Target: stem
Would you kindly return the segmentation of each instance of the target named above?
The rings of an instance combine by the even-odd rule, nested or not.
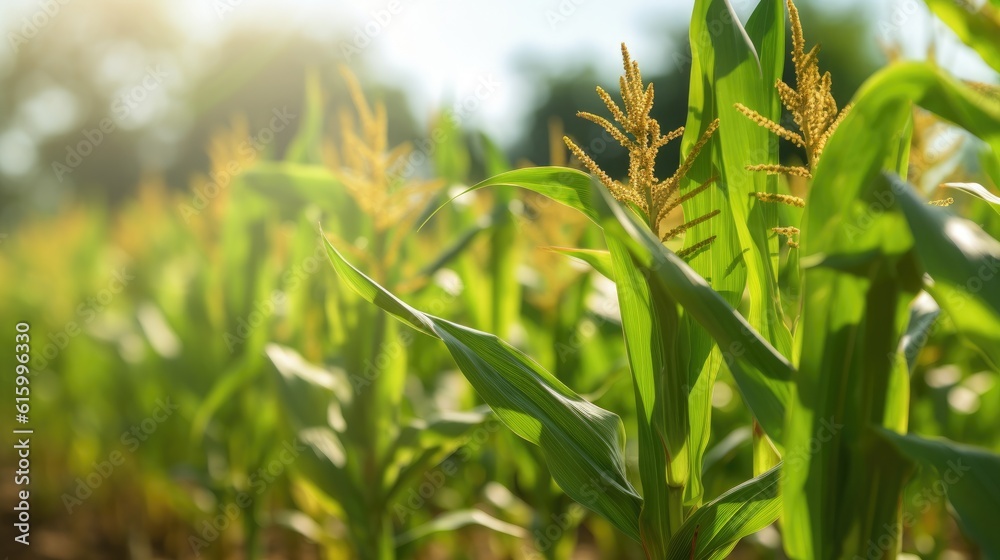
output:
[[[248,560],[255,560],[262,557],[261,545],[259,536],[258,525],[256,521],[260,509],[255,503],[250,512],[243,515],[244,537],[245,554]]]
[[[669,524],[667,531],[668,538],[672,538],[679,530],[685,519],[684,500],[685,486],[668,486],[667,503]]]

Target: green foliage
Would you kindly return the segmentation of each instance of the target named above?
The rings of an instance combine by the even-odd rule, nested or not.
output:
[[[767,137],[778,118],[778,96],[767,86],[780,76],[784,44],[780,2],[761,2],[744,30],[723,1],[696,2],[692,28],[692,88],[685,148],[696,154],[706,130],[719,118],[720,128],[686,175],[688,188],[721,179],[709,196],[684,198],[684,214],[699,216],[722,207],[719,219],[698,222],[688,231],[687,248],[707,239],[719,240],[686,262],[662,245],[657,230],[633,204],[619,204],[604,187],[578,172],[561,168],[534,168],[503,173],[466,190],[514,185],[575,209],[602,227],[609,252],[567,248],[559,251],[587,262],[616,285],[635,398],[642,505],[637,527],[647,557],[724,557],[740,538],[774,522],[781,510],[786,552],[793,558],[837,558],[869,554],[872,543],[890,557],[900,549],[901,519],[897,504],[912,463],[878,434],[904,434],[909,416],[909,375],[922,338],[937,317],[937,305],[907,310],[922,287],[924,269],[935,282],[927,288],[939,301],[996,259],[996,241],[969,224],[920,202],[911,188],[882,171],[906,174],[911,101],[961,125],[995,147],[997,115],[984,98],[925,65],[902,65],[885,70],[862,89],[845,120],[838,119],[809,155],[812,187],[801,232],[805,287],[795,351],[780,301],[777,212],[766,203],[779,195],[777,177],[751,172],[755,168],[795,169],[777,165],[777,144]],[[701,508],[690,510],[685,505],[700,503],[702,459],[709,438],[710,399],[705,395],[725,362],[762,432],[755,431],[755,470],[761,472],[781,454],[787,461]],[[991,357],[998,307],[989,298],[1000,291],[979,289],[959,300],[971,312],[955,319],[956,328]],[[431,334],[439,327],[383,292],[354,285],[376,303]],[[451,351],[475,386],[483,368],[453,347]],[[571,146],[614,192],[622,191],[576,145]],[[747,321],[736,312],[745,287],[750,293]],[[816,58],[796,60],[797,72],[815,68]],[[722,21],[735,33],[712,33],[708,25]],[[589,465],[599,460],[589,448],[577,460]],[[352,271],[333,249],[341,276]],[[547,464],[557,474],[563,467],[548,455]],[[564,474],[562,490],[575,495]],[[478,360],[497,353],[482,348]],[[803,33],[794,18],[793,33]]]
[[[806,54],[794,4],[761,0],[743,25],[728,0],[695,0],[690,27],[690,87],[659,96],[688,99],[675,174],[656,181],[660,123],[648,120],[653,94],[628,65],[618,140],[628,148],[633,183],[560,165],[513,169],[489,138],[470,134],[446,111],[431,120],[433,149],[412,166],[413,146],[387,146],[388,115],[345,73],[354,109],[341,111],[340,134],[330,141],[328,101],[318,72],[307,76],[302,122],[282,155],[261,154],[200,208],[153,186],[113,217],[86,208],[26,226],[4,245],[0,276],[33,270],[17,297],[0,305],[6,316],[40,317],[36,340],[62,340],[69,320],[86,323],[37,375],[39,414],[64,414],[74,422],[52,429],[53,445],[37,469],[72,481],[121,447],[121,429],[143,421],[158,398],[169,394],[179,407],[104,486],[122,500],[108,524],[130,538],[180,519],[159,555],[263,558],[287,539],[297,544],[274,554],[361,559],[527,557],[566,560],[585,547],[606,558],[691,559],[781,556],[768,532],[792,559],[896,558],[902,552],[932,555],[953,547],[1000,558],[995,528],[1000,470],[996,371],[1000,364],[1000,197],[1000,108],[990,87],[960,82],[932,63],[894,63],[865,82],[846,111],[837,111],[816,50]],[[970,134],[959,171],[943,184],[959,201],[949,209],[934,206],[905,178],[918,170],[916,106]],[[977,10],[929,0],[929,7],[990,65],[997,69],[996,0]],[[106,306],[81,319],[75,305],[103,289],[106,273],[125,260],[136,277]],[[243,130],[237,122],[210,152],[213,170],[224,169]],[[233,523],[210,540],[198,528],[244,498]],[[782,82],[788,42],[795,53],[796,90]],[[779,137],[806,148],[806,166],[779,150]],[[929,479],[943,489],[936,503],[913,505]],[[39,491],[45,504],[59,504],[61,489]],[[574,150],[588,169],[604,156]],[[793,98],[795,129],[781,113]],[[791,15],[793,39],[786,42],[786,8]]]

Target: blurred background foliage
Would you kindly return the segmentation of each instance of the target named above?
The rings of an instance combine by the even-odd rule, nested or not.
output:
[[[446,318],[498,334],[523,349],[575,390],[613,411],[633,409],[613,295],[600,276],[545,248],[593,246],[597,239],[589,225],[565,209],[523,193],[469,195],[439,214],[418,234],[413,227],[449,196],[489,175],[524,164],[569,164],[560,136],[567,134],[594,153],[613,177],[625,174],[627,157],[574,113],[600,110],[593,86],[614,89],[613,76],[583,56],[566,60],[523,53],[510,62],[515,75],[531,88],[516,118],[473,126],[443,104],[429,107],[406,80],[388,79],[379,59],[366,51],[345,61],[343,47],[358,22],[330,17],[326,34],[300,32],[294,21],[250,21],[192,38],[185,12],[167,2],[93,1],[67,4],[28,40],[18,42],[25,20],[42,9],[32,4],[6,18],[8,48],[0,60],[0,274],[5,289],[0,317],[31,322],[36,371],[33,377],[32,550],[10,550],[14,558],[347,558],[371,522],[331,497],[337,484],[297,460],[261,484],[259,473],[302,437],[299,417],[334,414],[321,403],[288,392],[287,379],[307,378],[313,367],[351,384],[373,359],[357,346],[359,331],[402,346],[400,393],[393,425],[373,424],[345,445],[351,481],[364,494],[364,465],[352,470],[352,453],[390,433],[402,438],[409,423],[448,413],[478,411],[479,401],[441,347],[422,337],[407,339],[337,283],[318,247],[317,222],[354,249],[353,259],[416,304]],[[604,521],[568,500],[535,459],[539,452],[482,416],[440,440],[418,442],[400,461],[420,466],[385,510],[402,558],[640,558],[641,551]],[[935,331],[917,369],[911,422],[922,431],[997,450],[1000,401],[995,374],[944,325]],[[338,65],[346,63],[364,86],[364,97],[385,105],[385,150],[409,141],[422,155],[407,179],[434,181],[434,196],[387,230],[380,257],[373,217],[347,190],[343,115],[360,118]],[[823,44],[822,65],[836,77],[834,94],[843,106],[863,80],[895,53],[892,38],[861,3],[826,6],[801,2],[809,39]],[[748,412],[725,372],[716,387],[706,494],[714,497],[752,473]],[[658,91],[653,115],[669,130],[684,124],[688,73],[686,16],[649,22],[664,64],[643,66]],[[932,500],[904,541],[904,549],[928,557],[974,557],[938,499]],[[963,166],[976,166],[974,145],[937,159],[961,134],[945,126],[930,158],[940,176],[961,177]],[[779,532],[772,528],[745,540],[733,554],[739,558],[781,558]],[[998,237],[1000,221],[982,202],[964,197],[960,210]],[[76,166],[69,166],[69,153],[108,117],[115,125]],[[426,524],[446,513],[475,510],[489,515],[450,520],[458,530],[431,534]],[[209,527],[243,494],[254,496],[214,535]],[[104,477],[100,466],[117,452],[125,459]],[[177,407],[162,421],[148,421],[166,401]],[[209,2],[210,22],[235,3]],[[8,478],[0,487],[3,503],[12,503],[14,489]],[[295,116],[279,130],[272,124],[280,109]],[[948,541],[933,539],[942,523],[952,527]],[[0,454],[5,470],[17,459],[6,446]],[[676,150],[665,150],[663,166],[676,166]],[[144,438],[134,447],[127,435],[138,426]],[[426,483],[435,486],[429,497],[417,494]],[[14,520],[4,509],[5,533]],[[490,140],[497,126],[504,141]]]
[[[237,114],[247,119],[251,131],[265,125],[275,107],[286,107],[295,114],[301,112],[307,68],[329,69],[348,61],[367,89],[385,102],[390,112],[390,140],[395,143],[422,137],[417,122],[426,122],[429,114],[414,114],[415,102],[409,99],[406,81],[370,77],[381,62],[368,48],[353,48],[359,22],[330,17],[330,30],[321,37],[298,31],[293,22],[249,20],[236,25],[224,20],[252,3],[207,2],[201,9],[218,27],[209,32],[192,31],[181,10],[160,1],[137,6],[120,0],[94,0],[85,11],[68,2],[29,38],[35,26],[25,24],[43,8],[29,4],[23,11],[7,7],[7,49],[0,57],[0,123],[4,150],[0,178],[4,225],[24,215],[57,209],[62,201],[79,198],[116,204],[135,192],[145,173],[156,173],[170,189],[185,190],[192,174],[208,170],[209,160],[204,149],[211,135]],[[611,74],[602,77],[586,57],[564,60],[555,54],[518,53],[510,63],[514,74],[532,88],[517,120],[489,124],[504,129],[511,158],[547,162],[550,121],[559,122],[571,136],[585,139],[595,135],[591,127],[573,116],[577,110],[597,110],[599,102],[592,94],[595,84],[614,85]],[[811,3],[803,3],[812,38],[824,45],[824,63],[837,77],[835,95],[842,104],[885,58],[873,42],[855,39],[873,35],[874,26],[863,7],[849,4],[816,12]],[[643,36],[661,37],[659,48],[669,52],[660,68],[647,69],[649,80],[661,85],[654,116],[672,130],[683,123],[689,66],[685,18],[674,21],[647,22],[655,31],[643,30]],[[53,163],[67,163],[67,149],[86,139],[81,132],[94,129],[109,116],[117,128],[66,174],[53,169]],[[335,72],[318,72],[331,107],[344,98],[344,89]],[[620,151],[609,154],[608,171],[614,174],[625,169],[625,154]],[[133,93],[151,70],[163,80],[143,93]],[[282,154],[295,129],[279,132],[272,150]],[[559,2],[544,11],[559,13]]]

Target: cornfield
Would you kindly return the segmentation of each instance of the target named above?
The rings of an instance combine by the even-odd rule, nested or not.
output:
[[[301,115],[272,121],[295,130],[285,149],[247,144],[250,124],[237,115],[206,146],[207,171],[180,192],[151,175],[116,209],[85,200],[18,224],[3,240],[0,271],[8,291],[3,299],[17,418],[13,440],[30,433],[30,483],[16,444],[4,446],[10,558],[648,559],[1000,558],[1000,195],[1000,85],[961,79],[933,62],[895,60],[876,72],[842,105],[833,96],[836,81],[793,0],[760,0],[742,20],[728,0],[695,0],[688,29],[689,77],[683,126],[672,130],[653,116],[657,100],[678,84],[648,82],[625,41],[618,87],[595,89],[603,109],[576,114],[628,160],[619,176],[604,149],[551,123],[548,165],[512,161],[498,143],[444,111],[429,122],[432,147],[393,142],[391,109],[345,65],[306,74]],[[1000,72],[1000,2],[926,1],[927,7],[994,71]],[[334,80],[347,94],[332,112],[323,79]]]

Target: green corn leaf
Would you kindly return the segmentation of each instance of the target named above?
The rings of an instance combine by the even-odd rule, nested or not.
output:
[[[731,460],[743,446],[751,443],[752,437],[752,430],[747,426],[740,426],[725,436],[706,452],[704,456],[703,467],[703,473],[706,473],[717,465],[723,464]]]
[[[578,259],[590,265],[596,271],[610,280],[615,280],[611,253],[607,250],[587,249],[552,247],[553,251]]]
[[[782,483],[785,548],[791,558],[815,558],[864,553],[870,541],[884,534],[884,526],[898,526],[899,483],[907,465],[871,435],[873,426],[904,432],[907,421],[908,383],[905,360],[886,358],[896,353],[906,320],[908,302],[920,287],[920,268],[914,257],[914,238],[895,208],[906,198],[881,175],[883,168],[899,172],[905,164],[912,101],[969,130],[995,148],[1000,145],[999,107],[929,65],[908,63],[892,66],[873,76],[856,95],[855,106],[828,142],[815,172],[802,232],[802,259],[856,264],[853,272],[816,265],[806,271],[801,356],[788,423],[787,453],[801,458],[793,468],[786,454],[786,475]],[[839,429],[815,445],[826,424]]]
[[[550,166],[526,168],[505,172],[489,178],[468,188],[443,204],[428,217],[421,226],[422,227],[442,209],[456,199],[470,192],[489,187],[517,187],[532,191],[579,211],[596,222],[596,216],[591,208],[590,195],[590,177],[586,173],[570,168]]]
[[[1000,558],[1000,534],[996,526],[996,515],[1000,508],[1000,456],[975,448],[940,439],[927,439],[911,434],[902,435],[888,430],[879,430],[880,436],[895,446],[910,459],[919,464],[932,466],[940,476],[948,497],[958,516],[959,522],[963,529],[981,548],[986,558]],[[906,521],[915,522],[917,518],[909,517]]]
[[[900,341],[899,352],[906,361],[908,371],[913,372],[920,351],[924,346],[941,311],[940,307],[928,293],[922,291],[911,305],[906,331]]]
[[[428,265],[421,269],[420,274],[423,276],[430,276],[464,253],[465,251],[480,234],[488,230],[491,224],[476,224],[464,232],[453,244],[448,247]]]
[[[681,337],[662,334],[677,329],[677,304],[723,346],[718,358],[729,363],[742,395],[766,431],[780,442],[792,369],[788,361],[750,327],[732,306],[683,261],[669,250],[614,200],[602,185],[581,172],[560,168],[536,168],[505,173],[474,186],[469,190],[495,186],[515,186],[532,190],[580,211],[605,228],[617,285],[640,414],[640,449],[658,450],[640,454],[640,472],[647,495],[657,497],[644,503],[641,535],[656,556],[682,515],[677,488],[683,488],[682,480],[690,480],[690,467],[666,474],[667,459],[660,449],[682,458],[687,419],[680,416],[687,403],[680,401],[696,390],[689,385],[689,373],[670,381],[663,378],[683,373]]]
[[[781,470],[778,466],[729,490],[716,499],[695,511],[671,540],[667,556],[667,560],[702,560],[725,558],[739,540],[768,526],[776,521],[781,509],[781,501],[778,493]]]
[[[751,192],[777,192],[777,177],[747,170],[746,165],[777,163],[778,139],[736,110],[735,103],[742,103],[777,122],[781,116],[774,82],[781,77],[784,61],[784,9],[781,0],[760,1],[744,29],[728,3],[720,0],[697,0],[689,33],[692,53],[691,84],[684,144],[687,151],[711,120],[718,118],[721,126],[709,145],[713,158],[700,158],[689,173],[684,189],[716,176],[719,180],[711,191],[683,203],[685,216],[699,216],[714,209],[722,210],[718,217],[692,229],[684,241],[688,247],[715,234],[716,238],[709,249],[693,256],[689,262],[734,308],[740,304],[746,286],[752,295],[747,316],[749,323],[784,356],[791,357],[791,336],[782,319],[777,279],[778,238],[770,229],[778,225],[776,205],[757,203]],[[711,416],[711,389],[722,361],[709,335],[689,318],[685,319],[690,328],[692,404],[691,411],[693,468],[697,468],[708,442]],[[755,429],[756,449],[771,449],[764,435]],[[701,493],[699,478],[692,480],[692,497]]]
[[[396,541],[397,546],[405,545],[435,533],[444,532],[451,532],[467,526],[474,525],[481,526],[496,532],[520,538],[528,537],[528,532],[523,528],[500,520],[480,510],[473,509],[450,512],[442,515],[429,522],[397,536]]]
[[[415,448],[430,447],[445,444],[449,444],[464,437],[473,429],[480,426],[489,416],[489,411],[485,406],[466,412],[441,412],[425,419],[414,419],[401,431],[398,441],[399,446]]]
[[[691,27],[692,61],[692,84],[685,144],[694,144],[697,130],[714,117],[720,120],[714,169],[700,170],[697,161],[690,176],[693,181],[704,181],[712,173],[720,174],[719,197],[712,200],[698,196],[685,204],[685,212],[695,217],[716,208],[728,211],[730,218],[712,224],[717,230],[692,230],[687,246],[713,233],[720,235],[712,247],[712,268],[700,269],[698,256],[692,260],[692,267],[712,282],[734,307],[739,301],[745,285],[761,297],[751,298],[748,321],[786,356],[790,355],[790,336],[781,319],[777,295],[777,239],[769,229],[778,225],[775,205],[757,203],[750,195],[754,192],[777,192],[776,177],[746,170],[748,164],[777,163],[777,141],[769,131],[742,115],[734,106],[739,102],[775,120],[780,120],[780,107],[773,83],[781,76],[784,58],[784,9],[781,0],[765,0],[759,4],[747,24],[747,33],[760,47],[763,75],[759,75],[750,50],[743,46],[736,28],[738,24],[729,14],[722,0],[698,0]],[[743,269],[742,278],[733,270]],[[722,278],[731,279],[727,285]]]
[[[258,357],[254,356],[248,356],[221,373],[210,391],[197,408],[192,420],[190,435],[194,443],[200,443],[208,426],[218,409],[231,400],[236,393],[260,374],[257,368]]]
[[[364,517],[367,507],[365,497],[356,482],[345,467],[344,451],[335,432],[329,428],[318,427],[301,430],[297,436],[310,450],[302,453],[296,459],[292,468],[304,481],[316,488],[319,492],[335,501],[350,516],[360,515]]]
[[[905,430],[908,381],[903,361],[894,359],[909,297],[900,285],[899,270],[912,243],[899,219],[884,211],[874,217],[867,213],[868,200],[888,189],[876,190],[874,181],[883,167],[896,167],[901,144],[890,137],[903,129],[911,111],[907,103],[898,103],[873,116],[879,122],[865,122],[863,98],[829,141],[814,176],[802,234],[803,262],[821,260],[836,267],[817,265],[805,269],[800,360],[787,425],[782,525],[786,551],[792,559],[849,557],[865,549],[871,535],[880,533],[885,525],[898,525],[898,516],[892,506],[898,501],[903,465],[889,457],[876,461],[882,451],[869,444],[872,424]],[[869,133],[867,142],[855,141],[861,127],[882,131],[883,139]],[[895,552],[899,541],[891,541],[889,555]],[[910,287],[920,279],[907,278]]]
[[[489,280],[492,284],[492,294],[489,300],[493,307],[491,315],[492,321],[490,331],[500,337],[510,337],[512,327],[518,320],[520,314],[521,296],[521,288],[516,269],[518,265],[520,253],[517,238],[518,229],[508,208],[512,193],[499,193],[493,228],[490,232],[490,271]]]
[[[330,371],[308,363],[294,350],[275,344],[268,344],[265,348],[265,353],[272,363],[280,381],[279,392],[288,414],[297,428],[302,428],[327,425],[342,433],[346,428],[342,407],[350,405],[353,397],[350,382],[342,370]]]
[[[931,206],[919,199],[913,189],[894,176],[892,180],[899,202],[899,206],[909,225],[916,242],[915,249],[923,266],[933,279],[933,284],[929,289],[937,302],[948,312],[958,331],[984,353],[996,368],[1000,365],[1000,242],[992,238],[974,223],[950,214],[946,210]]]
[[[318,71],[313,67],[307,71],[305,83],[305,97],[303,105],[304,109],[298,129],[285,154],[284,160],[288,162],[322,165],[323,161],[322,151],[324,128],[324,96]]]
[[[349,264],[324,236],[328,254],[338,275],[357,293],[411,327],[443,341],[462,371],[500,420],[519,436],[540,446],[553,478],[570,497],[602,515],[631,538],[639,540],[638,517],[642,501],[625,477],[624,427],[618,416],[584,400],[525,355],[494,336],[467,328],[421,312],[405,304]]]
[[[609,235],[607,240],[612,260],[626,346],[635,394],[639,441],[639,463],[644,499],[640,522],[643,543],[648,557],[655,558],[663,556],[670,536],[683,522],[683,494],[690,467],[686,444],[688,430],[686,372],[678,361],[680,356],[676,334],[680,318],[675,302],[656,285],[649,282],[623,242]]]
[[[784,427],[784,418],[793,370],[792,365],[765,340],[716,292],[682,259],[668,249],[628,211],[619,204],[596,178],[592,183],[595,192],[592,196],[606,236],[624,243],[633,257],[669,298],[681,305],[687,313],[713,336],[722,351],[722,356],[733,374],[743,398],[766,431],[780,443]]]
[[[317,204],[326,209],[338,208],[347,198],[346,191],[335,175],[326,166],[300,163],[260,161],[239,176],[250,190],[263,196],[271,207],[280,209],[283,216],[298,217],[303,207],[311,203]]]
[[[510,171],[470,187],[469,191],[488,187],[509,186],[528,189],[579,211],[604,228],[607,236],[609,226],[620,239],[628,240],[626,244],[632,254],[642,265],[652,269],[657,282],[664,285],[665,292],[713,336],[720,345],[723,359],[732,369],[741,393],[766,430],[780,441],[792,370],[792,365],[752,328],[719,293],[715,291],[683,260],[670,251],[630,214],[620,206],[600,183],[584,173],[574,169],[555,167],[543,167]]]
[[[996,70],[1000,72],[1000,43],[997,39],[1000,35],[1000,8],[991,4],[985,4],[976,9],[973,2],[969,0],[958,1],[954,0],[925,0],[930,9],[956,33],[962,41],[974,49],[982,57],[984,61]]]
[[[390,503],[405,489],[461,446],[474,430],[481,427],[488,416],[489,411],[478,409],[463,413],[442,413],[430,418],[410,421],[401,431],[393,446],[390,457],[393,466],[387,467],[385,500]]]
[[[725,0],[725,5],[733,25],[737,28],[745,46],[750,51],[757,66],[758,72],[763,74],[763,70],[760,58],[758,54],[754,43],[747,31],[739,19],[735,9],[730,0]]]

